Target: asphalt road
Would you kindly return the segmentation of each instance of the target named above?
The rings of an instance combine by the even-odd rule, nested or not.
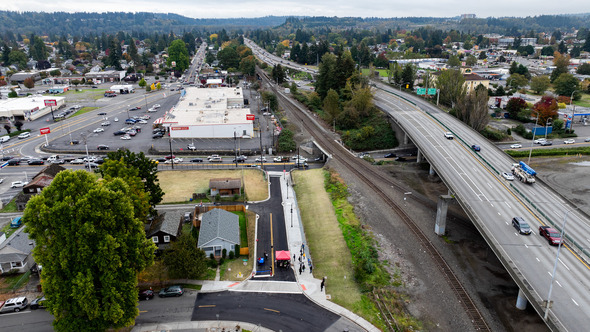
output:
[[[193,321],[204,320],[224,320],[250,322],[277,331],[324,331],[339,320],[339,316],[320,307],[309,300],[304,295],[296,294],[281,294],[234,292],[225,291],[217,293],[198,293],[192,318]]]

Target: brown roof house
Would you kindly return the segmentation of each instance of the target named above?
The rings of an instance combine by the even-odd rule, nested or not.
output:
[[[15,202],[17,206],[17,210],[22,211],[24,210],[29,199],[34,195],[40,193],[43,189],[49,185],[57,174],[66,169],[56,164],[52,164],[42,169],[37,175],[36,174],[28,184],[23,187],[23,191],[17,195]]]
[[[241,195],[241,179],[223,178],[218,178],[216,179],[210,179],[209,189],[210,189],[211,196],[217,196],[218,194],[223,197],[223,196],[227,197],[237,195]]]

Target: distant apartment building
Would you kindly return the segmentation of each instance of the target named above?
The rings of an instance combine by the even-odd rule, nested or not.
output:
[[[461,14],[461,18],[462,20],[465,19],[472,19],[476,18],[476,14]]]

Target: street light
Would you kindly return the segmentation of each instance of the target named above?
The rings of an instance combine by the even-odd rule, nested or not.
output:
[[[563,221],[561,233],[561,242],[558,247],[555,261],[550,284],[549,291],[546,303],[546,310],[544,316],[544,320],[547,320],[548,315],[550,306],[550,300],[552,293],[553,284],[555,279],[556,271],[559,259],[560,251],[561,248],[564,244],[565,230],[567,219],[568,216],[570,212],[577,209],[578,208],[574,209],[573,209],[566,211]]]
[[[547,137],[547,128],[549,124],[550,124],[552,120],[551,119],[547,119],[547,121],[545,127],[545,141]]]
[[[535,134],[535,130],[538,124],[539,117],[539,113],[537,110],[537,117],[536,119],[535,126],[532,131],[532,136],[531,145],[529,153],[528,161],[527,164],[530,164],[530,161],[532,153],[532,149],[534,144]]]

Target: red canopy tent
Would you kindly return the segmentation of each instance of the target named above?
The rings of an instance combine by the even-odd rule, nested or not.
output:
[[[290,260],[291,258],[290,251],[277,251],[275,252],[276,256],[276,260]]]

